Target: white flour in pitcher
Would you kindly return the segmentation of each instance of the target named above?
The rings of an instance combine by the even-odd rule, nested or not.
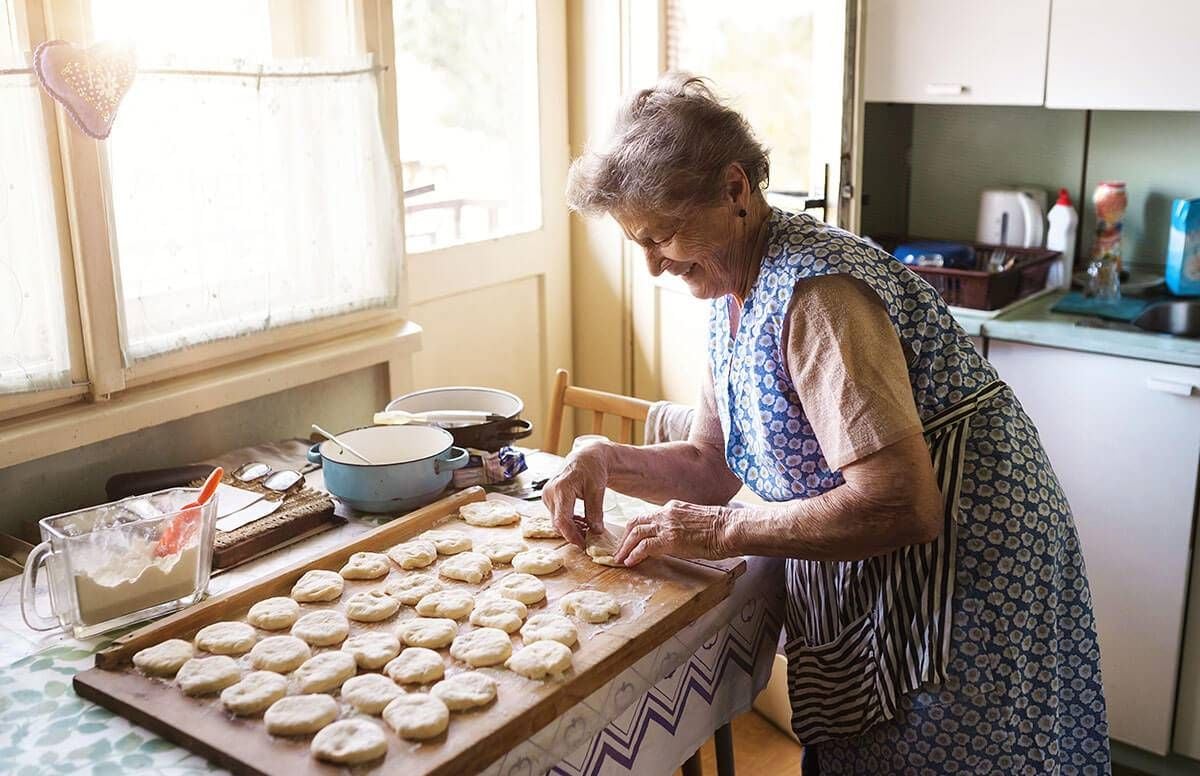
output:
[[[194,542],[178,554],[160,558],[154,558],[155,542],[139,542],[118,554],[108,554],[103,562],[94,568],[78,571],[74,578],[81,623],[91,625],[103,622],[146,608],[190,595],[195,591],[199,551],[198,543]]]

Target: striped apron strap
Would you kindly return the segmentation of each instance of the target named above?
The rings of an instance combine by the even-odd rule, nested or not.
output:
[[[854,562],[789,561],[789,605],[786,611],[789,692],[793,708],[793,728],[802,742],[812,743],[859,733],[879,721],[893,718],[900,697],[927,683],[944,681],[949,658],[962,471],[970,420],[979,403],[999,393],[1005,385],[997,380],[959,403],[925,420],[924,433],[943,498],[945,516],[942,534],[933,542],[901,548],[885,555]]]

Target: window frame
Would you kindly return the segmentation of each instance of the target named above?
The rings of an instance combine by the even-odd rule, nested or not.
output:
[[[59,236],[70,351],[71,386],[63,388],[27,391],[0,395],[0,432],[17,419],[83,400],[98,404],[116,398],[126,391],[178,379],[204,371],[231,367],[249,360],[407,323],[407,273],[404,253],[403,192],[398,150],[391,0],[340,0],[352,14],[347,31],[365,46],[379,68],[379,110],[398,201],[400,245],[397,297],[392,305],[319,318],[207,343],[125,364],[121,349],[119,287],[106,146],[83,135],[59,106],[44,91],[41,96]],[[42,40],[92,41],[89,0],[17,0],[17,17],[30,51]],[[274,45],[295,52],[320,46],[314,20],[294,18],[272,24]],[[318,10],[317,3],[301,8]]]

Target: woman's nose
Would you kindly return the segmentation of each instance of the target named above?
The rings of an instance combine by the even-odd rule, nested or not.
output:
[[[660,276],[664,271],[666,261],[656,247],[645,248],[645,257],[649,272],[654,277]]]

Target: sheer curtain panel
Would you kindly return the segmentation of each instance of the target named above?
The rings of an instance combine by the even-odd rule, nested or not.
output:
[[[52,179],[40,93],[18,45],[14,28],[0,19],[0,394],[64,387],[70,383],[70,358],[62,273],[62,253],[57,230]],[[12,7],[0,0],[0,16],[11,19]]]
[[[129,362],[207,342],[362,309],[395,304],[402,256],[397,193],[379,122],[376,68],[367,54],[337,63],[310,61],[254,65],[234,62],[141,72],[122,109],[108,147],[122,305],[125,356]]]

